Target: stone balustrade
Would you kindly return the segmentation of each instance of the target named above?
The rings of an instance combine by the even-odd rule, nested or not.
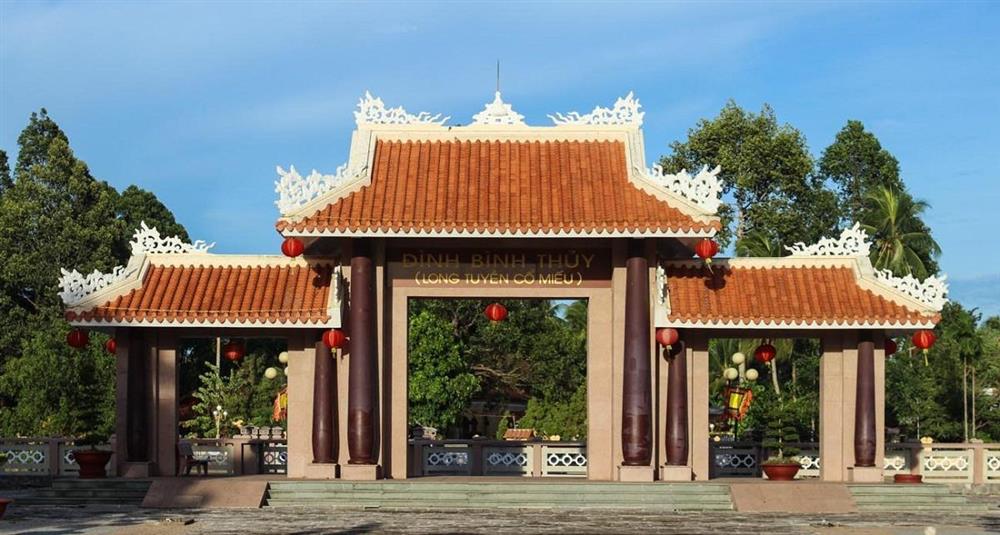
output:
[[[0,452],[6,453],[7,461],[0,466],[0,474],[7,476],[48,476],[57,477],[78,475],[79,468],[73,457],[73,450],[88,446],[77,446],[72,438],[27,437],[19,438],[0,438]],[[111,444],[96,445],[97,449],[108,450],[113,449]],[[113,455],[107,467],[110,473],[115,465],[115,460]]]
[[[429,475],[504,475],[526,477],[587,477],[586,442],[512,441],[503,441],[479,439],[465,440],[435,440],[413,439],[409,441],[410,477]]]

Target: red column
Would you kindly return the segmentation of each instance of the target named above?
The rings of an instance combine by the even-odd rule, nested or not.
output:
[[[666,451],[667,465],[674,466],[687,466],[689,451],[688,426],[688,397],[686,359],[686,352],[684,343],[679,341],[670,348],[668,356],[669,361],[668,368],[666,423]]]
[[[126,389],[126,442],[127,462],[147,462],[151,461],[150,446],[149,420],[151,399],[150,370],[149,364],[151,348],[147,346],[148,339],[143,334],[143,329],[129,329],[127,380]]]
[[[645,466],[651,462],[651,431],[652,415],[650,361],[650,324],[648,266],[643,240],[630,240],[626,265],[625,325],[622,422],[622,439],[623,464],[627,466]]]
[[[336,376],[334,359],[331,354],[331,350],[321,341],[315,344],[314,390],[313,405],[312,440],[313,463],[335,463],[337,458],[335,444],[335,404],[334,397]]]
[[[374,328],[374,267],[369,240],[359,239],[354,242],[351,263],[350,297],[349,306],[350,353],[348,387],[348,436],[349,464],[374,464],[374,427],[375,423],[374,404],[375,355],[376,347]]]
[[[874,367],[874,344],[869,334],[863,334],[858,346],[857,379],[854,445],[855,453],[855,466],[862,467],[875,467],[876,454],[875,376]]]

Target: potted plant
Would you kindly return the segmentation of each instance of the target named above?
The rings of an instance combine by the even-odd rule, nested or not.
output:
[[[98,445],[108,444],[109,435],[98,432],[93,432],[85,435],[74,442],[78,446],[90,446],[85,449],[77,449],[73,450],[74,461],[79,465],[79,477],[83,479],[106,478],[106,467],[113,453],[112,451],[96,449]]]
[[[769,480],[780,481],[792,481],[801,467],[800,461],[797,456],[800,451],[794,444],[798,442],[799,438],[797,430],[794,426],[782,424],[783,418],[777,418],[768,423],[763,446],[769,451],[769,456],[762,466],[764,472]]]
[[[7,506],[14,501],[8,498],[4,498],[0,497],[0,519],[2,519],[5,513]],[[4,465],[7,460],[7,456],[5,452],[0,452],[0,466]]]

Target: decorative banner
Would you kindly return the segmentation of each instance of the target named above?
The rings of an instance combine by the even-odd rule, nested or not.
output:
[[[610,286],[611,271],[610,264],[610,250],[591,249],[558,251],[548,250],[502,250],[498,251],[482,250],[432,250],[421,249],[389,252],[390,277],[394,286],[471,287],[559,287],[566,288]]]

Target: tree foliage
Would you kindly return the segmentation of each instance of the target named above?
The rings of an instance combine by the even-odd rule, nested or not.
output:
[[[87,165],[73,153],[66,135],[44,109],[32,115],[18,138],[19,150],[11,177],[5,153],[0,156],[0,432],[6,435],[70,435],[82,433],[81,426],[106,426],[113,422],[114,362],[100,347],[107,337],[95,333],[89,346],[77,352],[64,343],[69,327],[63,319],[63,306],[58,295],[59,267],[69,267],[87,273],[96,269],[106,271],[127,261],[126,235],[130,236],[133,214],[145,216],[148,224],[175,223],[171,214],[151,194],[127,196],[128,202],[110,185],[93,177]],[[98,399],[99,415],[82,414],[78,404]],[[141,206],[155,204],[162,210],[139,210]]]

